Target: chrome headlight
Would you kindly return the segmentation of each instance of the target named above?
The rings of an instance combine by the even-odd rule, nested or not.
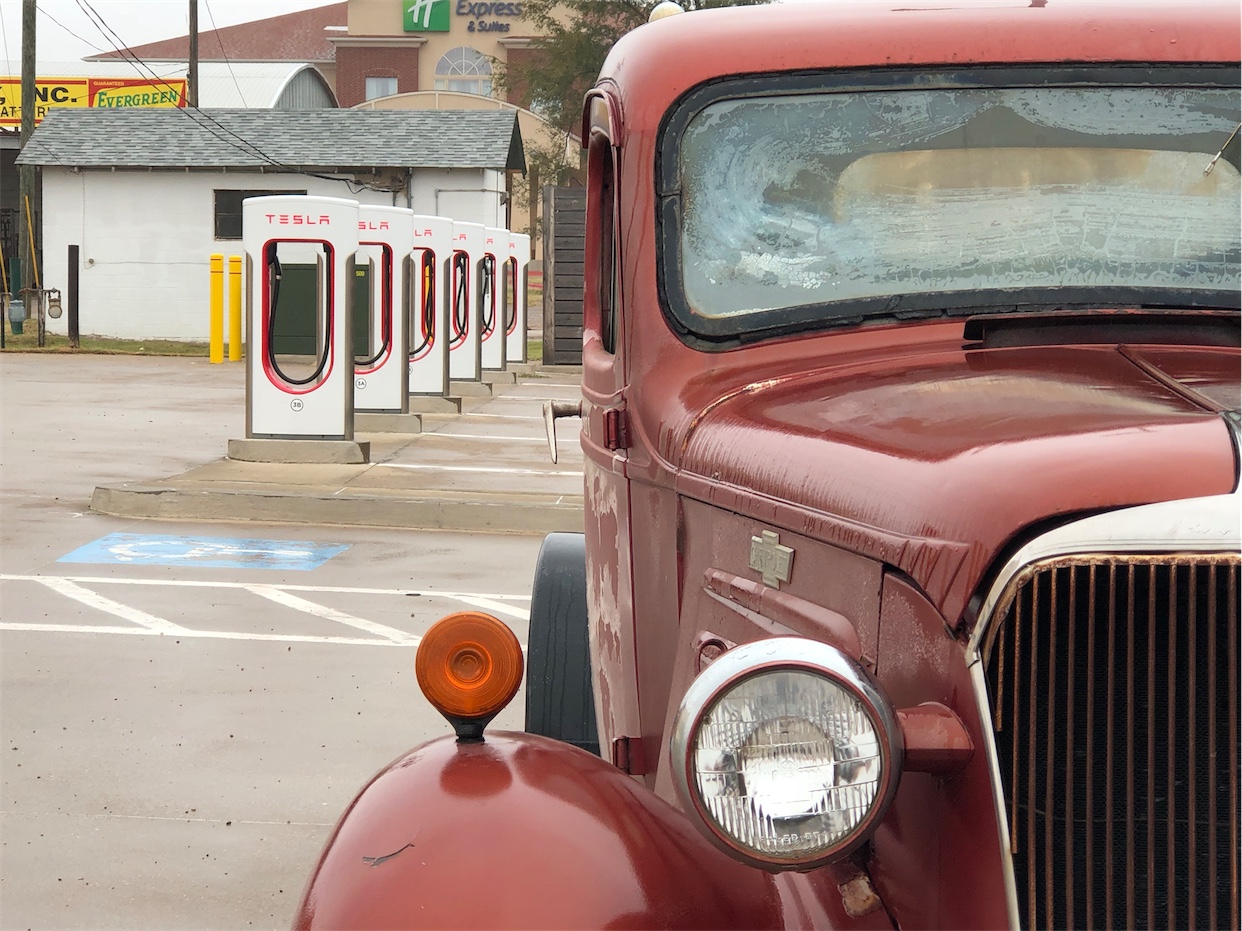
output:
[[[738,859],[769,870],[808,869],[847,855],[864,842],[882,817],[897,787],[905,744],[894,712],[869,675],[855,662],[833,646],[803,638],[781,637],[744,644],[724,654],[697,677],[684,697],[674,723],[671,744],[673,778],[682,805],[708,839]]]

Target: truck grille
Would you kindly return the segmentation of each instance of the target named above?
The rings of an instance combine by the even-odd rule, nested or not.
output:
[[[988,691],[1005,803],[1021,921],[1026,928],[1239,928],[1239,683],[1238,554],[1074,557],[1041,562],[1025,569],[998,610],[985,657]]]

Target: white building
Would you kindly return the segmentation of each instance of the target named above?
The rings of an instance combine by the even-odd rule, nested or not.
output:
[[[43,287],[66,289],[68,245],[79,246],[80,332],[113,337],[205,340],[208,336],[209,257],[212,253],[241,254],[240,203],[244,196],[291,191],[343,197],[507,228],[508,224],[507,173],[526,168],[517,117],[508,111],[217,110],[54,110],[35,131],[18,161],[43,168]],[[67,317],[49,322],[50,332],[65,332]]]

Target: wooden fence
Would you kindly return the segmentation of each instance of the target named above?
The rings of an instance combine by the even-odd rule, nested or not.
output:
[[[581,187],[547,187],[543,188],[544,247],[543,330],[543,364],[582,364],[584,246],[586,190]]]

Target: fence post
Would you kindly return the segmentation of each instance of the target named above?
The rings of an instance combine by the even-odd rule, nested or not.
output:
[[[210,259],[209,336],[210,363],[222,363],[224,358],[223,346],[224,336],[224,319],[223,315],[224,283],[223,254],[211,254]]]
[[[80,246],[72,243],[68,248],[68,267],[67,290],[68,316],[68,335],[70,346],[75,349],[79,348],[80,340],[79,296]]]
[[[228,357],[230,361],[241,361],[242,354],[242,256],[229,256],[229,322]]]

